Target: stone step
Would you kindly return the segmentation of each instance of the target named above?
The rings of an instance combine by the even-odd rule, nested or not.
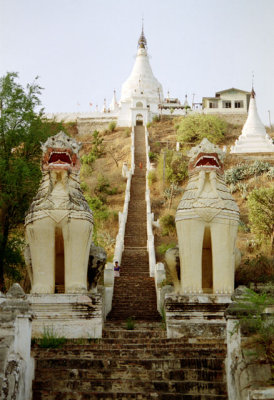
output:
[[[66,393],[55,391],[49,391],[45,393],[44,391],[34,391],[33,400],[113,400],[111,399],[120,400],[185,400],[220,400],[227,399],[227,395],[190,395],[171,393],[162,393],[158,395],[158,393],[130,393],[119,392],[111,393],[88,392]]]
[[[159,357],[162,359],[176,357],[183,357],[186,359],[204,359],[211,360],[225,357],[225,350],[199,349],[188,349],[184,346],[180,347],[178,344],[171,346],[164,345],[154,346],[146,345],[142,347],[128,347],[122,346],[118,347],[110,346],[106,346],[98,344],[96,347],[86,346],[83,345],[82,348],[69,346],[62,349],[57,349],[38,353],[40,358],[47,359],[54,357],[63,359],[67,357],[74,358],[80,357],[84,359],[101,359],[110,357],[114,359],[120,358],[145,359],[153,359]]]
[[[125,392],[131,392],[138,391],[146,393],[149,391],[182,393],[187,394],[197,394],[202,391],[203,394],[226,394],[226,384],[222,382],[208,382],[190,381],[186,382],[178,381],[150,381],[133,379],[98,379],[94,380],[76,379],[62,379],[57,381],[53,379],[46,381],[35,381],[33,388],[35,390],[43,390],[43,388],[47,388],[47,390],[55,390],[57,386],[60,392],[83,391],[113,392],[122,390]]]
[[[87,369],[68,369],[64,370],[62,369],[54,370],[54,380],[57,381],[65,378],[91,380],[107,378],[108,379],[134,379],[138,378],[147,381],[157,381],[161,380],[168,381],[186,381],[213,382],[211,381],[219,382],[223,382],[223,375],[222,371],[183,369],[164,371],[140,369],[134,366],[130,367],[123,367],[112,370],[107,367],[99,370]],[[52,379],[52,368],[44,368],[42,369],[36,369],[36,382],[45,381]]]
[[[37,371],[45,368],[47,369],[51,368],[52,371],[60,369],[66,370],[69,369],[92,369],[100,370],[105,368],[114,369],[133,366],[135,368],[157,371],[186,369],[214,371],[222,371],[224,366],[224,358],[212,358],[208,359],[192,358],[181,358],[177,357],[173,359],[171,358],[156,358],[144,359],[120,358],[116,359],[104,357],[91,359],[75,358],[55,358],[54,356],[51,358],[36,358],[36,367]]]
[[[33,394],[33,400],[113,400],[111,399],[120,400],[226,400],[228,396],[224,395],[211,395],[187,394],[165,393],[158,394],[157,392],[147,393],[133,392],[135,393],[115,392],[104,393],[94,392],[87,392],[67,393],[55,391],[43,391],[35,390]]]

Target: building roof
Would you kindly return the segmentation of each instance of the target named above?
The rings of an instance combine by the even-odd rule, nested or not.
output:
[[[220,91],[216,92],[215,95],[216,96],[218,94],[220,94],[231,91],[235,91],[247,94],[251,94],[250,93],[249,91],[246,91],[232,87],[232,88],[227,89]]]

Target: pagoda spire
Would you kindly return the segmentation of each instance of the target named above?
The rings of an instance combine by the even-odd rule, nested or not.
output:
[[[231,153],[253,153],[270,152],[274,152],[274,146],[271,139],[267,133],[265,127],[260,118],[258,114],[256,103],[254,87],[252,84],[252,88],[249,106],[248,116],[246,121],[243,127],[242,132],[238,139],[235,143],[235,145],[231,147]]]
[[[144,20],[142,17],[142,29],[140,37],[138,41],[138,48],[141,48],[146,49],[147,45],[147,41],[144,34]]]

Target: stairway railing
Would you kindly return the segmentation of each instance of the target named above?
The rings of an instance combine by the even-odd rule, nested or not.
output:
[[[145,136],[146,158],[146,189],[145,196],[146,200],[147,216],[147,247],[149,259],[150,276],[155,278],[155,282],[157,298],[157,308],[160,313],[161,311],[161,286],[162,282],[166,279],[165,268],[163,263],[156,263],[155,247],[154,243],[153,224],[157,224],[154,220],[154,215],[151,211],[150,192],[148,180],[148,175],[151,169],[149,157],[150,148],[148,139],[149,133],[145,126]]]
[[[134,173],[135,167],[135,160],[134,156],[135,150],[135,138],[134,127],[132,127],[131,138],[132,138],[131,153],[131,167],[127,175],[127,183],[125,193],[125,198],[124,203],[123,212],[119,212],[119,229],[118,233],[116,237],[116,241],[114,255],[114,261],[118,261],[119,265],[121,264],[122,254],[124,250],[124,241],[126,222],[127,222],[128,210],[130,199],[131,180]]]

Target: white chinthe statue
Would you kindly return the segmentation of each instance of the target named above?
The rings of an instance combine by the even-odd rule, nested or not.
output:
[[[27,247],[25,251],[32,288],[31,293],[55,293],[55,284],[64,285],[65,293],[83,293],[87,291],[88,264],[92,240],[93,222],[93,215],[81,191],[79,179],[80,164],[79,151],[82,145],[62,132],[61,132],[46,141],[42,146],[42,180],[38,192],[27,213],[25,221]]]
[[[180,293],[213,293],[217,294],[230,293],[234,290],[234,278],[235,264],[239,255],[236,243],[239,215],[239,209],[224,181],[223,170],[224,153],[218,147],[204,138],[201,143],[190,150],[189,174],[190,178],[176,212],[176,224],[179,248],[180,266]]]

